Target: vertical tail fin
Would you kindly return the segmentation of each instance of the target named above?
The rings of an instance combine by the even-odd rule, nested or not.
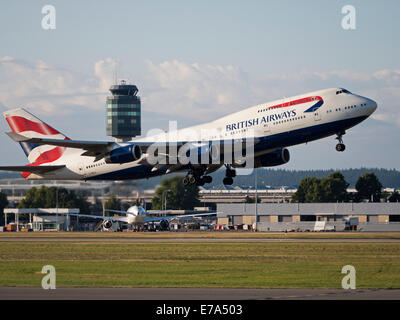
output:
[[[12,131],[27,137],[34,138],[32,137],[70,140],[67,137],[35,116],[24,109],[20,108],[4,112],[3,114]],[[20,144],[30,163],[36,165],[53,162],[59,159],[64,153],[66,148],[62,147],[56,147],[48,145],[40,145],[22,142]]]

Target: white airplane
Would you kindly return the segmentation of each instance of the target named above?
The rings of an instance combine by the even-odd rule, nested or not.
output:
[[[209,216],[216,215],[216,213],[211,212],[179,215],[171,216],[149,217],[148,214],[155,214],[166,213],[166,210],[150,210],[148,213],[143,207],[136,205],[130,207],[127,211],[111,210],[105,210],[107,211],[125,215],[123,216],[107,216],[91,215],[81,214],[59,213],[58,214],[96,219],[102,220],[101,223],[104,228],[108,230],[111,229],[114,223],[118,222],[134,226],[135,227],[140,227],[146,224],[154,223],[158,223],[161,230],[167,230],[169,225],[169,220],[177,218],[178,219],[182,219],[196,217]]]
[[[227,185],[231,185],[236,174],[235,169],[252,160],[255,168],[280,165],[288,162],[290,158],[288,147],[335,135],[338,142],[335,149],[341,152],[345,150],[342,138],[346,131],[369,117],[377,109],[377,103],[370,99],[350,92],[342,88],[331,88],[282,99],[257,105],[204,124],[136,139],[128,142],[92,141],[72,140],[22,108],[6,111],[4,115],[12,131],[7,133],[13,140],[20,143],[30,163],[25,166],[2,166],[0,170],[19,171],[25,179],[66,180],[114,180],[141,179],[181,171],[188,172],[182,183],[201,185],[212,182],[212,178],[208,174],[226,165],[226,176],[222,182]],[[239,160],[232,153],[232,144],[239,142],[241,149],[251,139],[254,153],[247,153]],[[176,154],[185,154],[198,154],[188,162],[183,161]],[[198,155],[205,156],[206,161],[195,161]],[[154,152],[154,146],[162,146]],[[154,154],[159,162],[153,162]],[[215,144],[220,148],[214,149]]]

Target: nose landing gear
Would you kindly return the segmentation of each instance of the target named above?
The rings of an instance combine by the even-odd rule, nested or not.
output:
[[[339,133],[338,133],[336,138],[334,139],[337,139],[339,143],[336,145],[336,149],[338,152],[342,152],[345,151],[345,147],[346,148],[343,142],[342,137],[345,133],[346,132],[341,132]]]

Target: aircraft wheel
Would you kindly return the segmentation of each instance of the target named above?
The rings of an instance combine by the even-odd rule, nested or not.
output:
[[[226,185],[231,185],[233,184],[233,180],[232,177],[225,177],[223,180],[223,184]]]
[[[196,183],[196,180],[194,176],[190,176],[189,179],[189,184],[191,184],[191,185]]]
[[[182,182],[184,186],[187,186],[189,183],[189,179],[186,175],[186,177],[184,177]]]
[[[341,143],[340,143],[336,145],[336,149],[338,152],[342,152],[345,151],[345,145]]]
[[[204,176],[203,178],[205,183],[211,183],[212,181],[212,177],[210,176]]]

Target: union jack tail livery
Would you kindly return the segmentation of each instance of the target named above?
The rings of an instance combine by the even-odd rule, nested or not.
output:
[[[24,109],[20,108],[4,112],[4,115],[12,131],[13,132],[28,138],[47,138],[65,140],[69,140],[66,136],[39,119]],[[26,142],[19,142],[30,163],[33,164],[38,165],[46,163],[50,163],[60,158],[65,151],[65,147],[56,147],[49,145],[42,145]]]
[[[22,108],[10,110],[3,113],[13,133],[17,134],[28,139],[33,138],[48,138],[62,140],[69,140],[69,138],[62,134],[57,130],[45,123],[29,112]],[[20,144],[30,164],[27,166],[39,166],[45,164],[50,164],[61,158],[67,148],[55,146],[39,144],[30,142],[25,142],[21,141]],[[31,174],[31,172],[22,172],[23,178],[28,178]]]

